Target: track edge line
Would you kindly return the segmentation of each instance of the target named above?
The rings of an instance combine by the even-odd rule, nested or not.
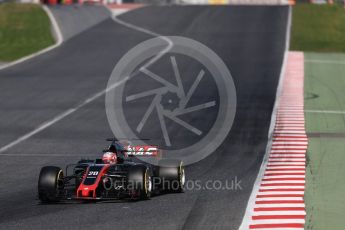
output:
[[[248,201],[244,216],[240,225],[239,230],[245,230],[249,229],[250,220],[252,215],[252,211],[255,205],[256,196],[259,191],[261,181],[264,176],[265,170],[268,163],[268,159],[270,154],[270,150],[272,146],[272,140],[275,124],[277,118],[278,106],[278,101],[279,97],[282,93],[283,81],[285,76],[287,60],[288,56],[291,31],[292,11],[291,6],[287,6],[289,7],[288,18],[286,29],[286,38],[285,49],[282,66],[280,74],[279,79],[276,95],[274,105],[272,112],[271,120],[268,135],[268,140],[266,150],[256,179],[254,183],[252,191]]]

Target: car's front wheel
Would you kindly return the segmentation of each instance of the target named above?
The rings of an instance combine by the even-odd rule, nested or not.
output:
[[[52,202],[56,202],[60,200],[60,196],[62,189],[63,191],[64,184],[64,180],[63,182],[64,177],[62,169],[58,167],[52,166],[46,166],[41,169],[38,182],[38,196],[41,201],[41,202],[45,203]]]
[[[130,168],[128,176],[128,187],[131,193],[133,198],[139,198],[143,200],[148,199],[150,199],[152,192],[153,188],[152,179],[152,174],[150,170],[144,165],[135,165]]]

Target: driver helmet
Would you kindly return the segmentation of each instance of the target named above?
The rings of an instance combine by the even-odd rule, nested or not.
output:
[[[117,157],[115,153],[111,152],[107,152],[103,154],[102,161],[106,164],[116,164],[117,162]]]

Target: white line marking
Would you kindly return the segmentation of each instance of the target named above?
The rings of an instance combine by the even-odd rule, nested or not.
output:
[[[86,105],[94,101],[104,95],[109,91],[112,90],[127,81],[130,77],[125,77],[122,81],[118,82],[111,86],[93,95],[74,107],[69,109],[62,113],[58,115],[52,119],[45,122],[40,125],[35,129],[20,137],[6,145],[0,148],[0,154],[1,156],[4,152],[26,140],[38,133],[44,130],[70,115]],[[148,62],[144,65],[146,67],[152,64],[171,49],[173,45],[172,41],[169,39],[156,33],[151,31],[134,25],[123,21],[113,16],[113,20],[119,24],[132,29],[148,34],[152,36],[159,37],[167,42],[168,46]],[[54,18],[51,22],[57,26],[55,19]],[[47,49],[50,50],[58,46],[56,45]],[[46,52],[49,50],[44,50],[39,53]],[[52,15],[47,7],[49,13],[48,14]],[[107,7],[105,8],[110,10]],[[16,63],[12,64],[9,65],[13,65]]]
[[[292,145],[294,144],[298,146],[304,145],[307,146],[308,144],[308,142],[306,141],[296,142],[298,141],[292,141],[286,140],[284,141],[273,141],[273,146],[282,145]]]
[[[276,128],[274,129],[279,130],[298,130],[305,129],[305,125],[276,125]]]
[[[305,163],[301,162],[281,162],[279,163],[270,163],[267,165],[267,169],[274,168],[272,167],[277,168],[301,168],[305,166]],[[274,166],[276,165],[290,165],[288,166]]]
[[[283,194],[298,195],[303,195],[304,193],[304,191],[261,191],[257,194],[260,195],[279,195]]]
[[[306,215],[306,212],[304,211],[255,211],[254,214],[255,216],[262,215]]]
[[[288,125],[292,126],[297,125],[305,125],[305,122],[276,122],[276,125],[284,126]]]
[[[268,184],[276,184],[285,183],[283,184],[287,183],[285,184],[293,183],[297,183],[304,184],[305,182],[305,180],[287,180],[281,179],[283,180],[275,181],[262,181],[261,186],[264,186]]]
[[[284,179],[293,177],[294,178],[305,178],[305,175],[276,175],[278,176],[273,175],[271,176],[264,176],[263,180],[264,179],[270,179],[279,178]],[[279,194],[282,194],[282,192],[279,192]]]
[[[285,150],[283,149],[287,150],[292,149],[305,150],[307,149],[307,145],[303,146],[297,145],[293,146],[289,145],[290,146],[285,145],[281,145],[281,146],[274,145],[272,148],[272,150],[277,150],[281,149]]]
[[[293,186],[305,187],[305,183],[285,183],[281,184],[267,184],[261,185],[262,190],[263,189],[270,188],[282,188],[280,187],[291,188]]]
[[[306,230],[303,228],[271,228],[267,227],[269,228],[259,228],[259,230]]]
[[[267,166],[266,173],[264,174],[271,173],[280,173],[287,172],[285,173],[292,172],[300,172],[298,173],[304,172],[305,168],[305,166],[303,165],[286,166],[276,166],[272,165],[274,166]]]
[[[268,159],[272,142],[273,133],[276,121],[278,109],[279,98],[282,93],[283,82],[285,78],[284,78],[287,61],[290,40],[291,22],[291,6],[289,6],[288,19],[287,21],[286,32],[285,51],[281,70],[277,89],[276,94],[274,106],[272,112],[271,120],[268,135],[268,142],[266,147],[266,151],[264,156],[256,179],[250,196],[247,205],[244,217],[240,226],[238,230],[247,230],[251,222],[251,218],[253,211],[253,207],[255,206],[256,196],[259,190],[261,182],[265,172],[266,166],[268,163]]]
[[[296,207],[301,208],[299,207],[305,208],[305,204],[303,203],[298,204],[300,203],[298,203],[292,204],[288,203],[290,204],[257,204],[256,203],[255,208],[273,208],[278,207],[276,208],[291,207]]]
[[[259,188],[262,189],[304,189],[305,186],[303,185],[290,185],[289,187],[278,185],[279,186],[275,185],[273,186],[266,186]]]
[[[306,141],[307,141],[309,140],[305,137],[306,138],[300,138],[300,137],[298,138],[299,137],[295,138],[284,138],[274,137],[274,141],[281,141],[288,142],[292,140],[296,141],[297,138],[299,139],[297,140],[301,141],[299,142],[302,143]]]
[[[298,174],[302,173],[305,174],[305,173],[304,171],[294,170],[288,170],[290,171],[286,170],[285,171],[283,170],[281,171],[270,171],[265,173],[265,175],[268,174],[273,174],[271,175],[276,174],[282,174],[293,173],[297,173],[295,174],[300,173]]]
[[[305,153],[291,152],[286,152],[280,151],[278,152],[271,153],[273,152],[271,152],[270,158],[279,158],[277,157],[286,158],[303,158],[305,157]]]
[[[305,62],[309,63],[313,63],[328,64],[337,64],[344,65],[345,63],[344,61],[338,61],[328,60],[312,59],[306,59]]]
[[[289,140],[289,138],[294,139],[292,140],[296,140],[299,139],[297,140],[307,139],[307,135],[305,134],[274,134],[275,139],[276,138],[280,138]]]
[[[275,132],[273,136],[275,137],[282,138],[292,138],[294,139],[299,138],[304,139],[302,138],[307,138],[307,135],[305,134],[277,134]]]
[[[298,117],[294,118],[284,118],[278,117],[277,120],[277,122],[282,122],[289,121],[290,122],[295,121],[304,122],[304,118],[296,118]]]
[[[304,131],[300,131],[296,130],[296,131],[285,130],[279,131],[281,130],[275,130],[275,133],[278,134],[306,134],[306,132]]]
[[[269,197],[267,198],[256,198],[256,201],[274,201],[278,200],[287,201],[292,200],[299,201],[303,201],[303,198],[301,197]]]
[[[303,115],[304,113],[304,111],[303,110],[299,110],[285,111],[279,110],[278,115],[293,115],[291,114],[298,115]]]
[[[295,186],[288,185],[290,186],[267,186],[260,188],[263,189],[293,189],[291,188],[298,189],[303,189],[306,187],[303,185],[298,186],[294,185]]]
[[[306,161],[305,159],[295,158],[297,159],[291,158],[269,158],[271,164],[272,162],[272,161],[276,163],[279,162],[290,162],[288,163],[295,162],[302,162],[302,163]]]
[[[277,163],[273,162],[268,162],[267,166],[282,165],[296,165],[305,166],[305,162],[275,162]],[[288,166],[291,167],[293,166]]]
[[[97,99],[98,98],[102,96],[107,92],[115,88],[121,84],[129,78],[124,78],[122,81],[115,84],[111,87],[103,90],[93,95],[82,102],[73,108],[71,108],[64,112],[58,115],[52,119],[45,122],[40,125],[35,129],[24,135],[4,146],[0,148],[0,156],[4,152],[16,145],[28,139],[38,133],[44,130],[58,122],[68,116],[72,114],[81,108]]]
[[[279,165],[276,164],[276,165],[272,163],[267,165],[267,170],[274,169],[289,169],[293,168],[298,169],[296,168],[300,169],[304,169],[305,168],[305,164],[304,163],[297,163],[299,164],[301,165],[295,165],[296,163],[286,162],[286,164],[279,163],[281,164]],[[291,165],[291,166],[289,165],[290,163]]]
[[[297,141],[293,139],[292,140],[290,139],[286,139],[282,141],[280,139],[279,141],[275,140],[273,141],[273,145],[282,144],[286,144],[291,145],[295,144],[296,145],[308,145],[308,141],[300,140],[302,141]]]
[[[304,154],[306,152],[306,148],[297,150],[289,149],[276,149],[276,147],[272,149],[271,152],[272,153],[297,153]]]
[[[252,223],[250,224],[289,224],[293,223],[304,224],[305,222],[305,220],[303,219],[265,219],[261,220],[252,220]],[[284,230],[295,230],[295,228],[284,228]],[[271,228],[271,230],[276,230],[276,228]],[[259,229],[262,230],[262,228]],[[248,230],[248,228],[246,229]]]
[[[47,6],[43,5],[42,7],[43,9],[47,14],[50,20],[54,30],[57,36],[57,39],[56,44],[55,44],[37,52],[21,58],[15,61],[8,63],[4,65],[0,66],[0,70],[13,66],[26,61],[33,58],[45,53],[46,53],[56,48],[62,44],[63,40],[62,34],[57,22],[53,15]]]
[[[278,115],[281,116],[300,116],[304,115],[304,111],[302,112],[290,111],[292,112],[279,112]]]
[[[305,157],[305,154],[274,154],[272,155],[271,153],[270,159],[279,158],[296,158],[296,157],[298,158]]]
[[[308,113],[320,113],[335,114],[345,114],[345,111],[341,111],[327,110],[304,110]]]

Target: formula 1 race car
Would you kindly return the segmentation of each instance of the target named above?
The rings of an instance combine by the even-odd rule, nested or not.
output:
[[[40,172],[38,183],[38,197],[42,203],[57,202],[64,200],[101,200],[124,199],[149,199],[151,195],[157,192],[184,192],[185,174],[183,163],[181,161],[172,159],[159,159],[157,165],[141,160],[136,156],[159,157],[160,152],[157,146],[131,146],[120,141],[114,138],[110,138],[111,143],[107,149],[103,150],[104,154],[102,159],[88,160],[81,160],[75,164],[71,164],[67,165],[65,171],[58,167],[52,166],[43,167]]]

